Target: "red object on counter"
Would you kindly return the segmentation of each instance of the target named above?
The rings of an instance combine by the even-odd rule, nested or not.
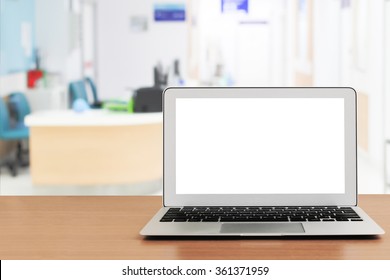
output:
[[[30,88],[35,88],[36,84],[37,81],[43,77],[43,71],[39,70],[29,70],[27,73],[27,87]]]

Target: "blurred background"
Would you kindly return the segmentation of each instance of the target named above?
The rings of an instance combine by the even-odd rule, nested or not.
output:
[[[243,86],[274,87],[313,86],[346,86],[355,88],[358,93],[358,123],[359,193],[385,193],[389,191],[390,170],[388,166],[390,129],[390,0],[385,0],[111,0],[0,0],[0,158],[0,195],[147,195],[162,194],[161,138],[161,104],[157,103],[165,86]]]

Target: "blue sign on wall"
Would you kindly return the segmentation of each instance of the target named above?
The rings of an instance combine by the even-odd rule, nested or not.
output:
[[[221,0],[221,11],[222,13],[231,12],[237,12],[242,11],[246,13],[248,13],[248,1],[250,0]]]
[[[154,20],[157,21],[185,21],[185,4],[184,4],[178,3],[180,4],[155,4],[154,7]]]

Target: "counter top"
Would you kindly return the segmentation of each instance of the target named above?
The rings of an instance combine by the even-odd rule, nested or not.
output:
[[[38,111],[26,116],[25,121],[26,126],[30,127],[41,126],[116,126],[139,125],[162,123],[163,117],[162,112],[154,113],[136,113],[114,112],[103,109],[92,109],[81,113],[74,112],[73,110],[56,110]]]

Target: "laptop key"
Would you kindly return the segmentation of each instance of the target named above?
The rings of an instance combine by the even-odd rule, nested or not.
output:
[[[219,220],[222,222],[235,222],[235,219],[230,217],[223,217]]]
[[[206,222],[218,222],[219,220],[219,218],[205,218],[201,221]]]
[[[180,211],[180,208],[171,208],[166,212],[176,212]]]
[[[276,220],[274,221],[283,222],[288,222],[289,221],[287,217],[278,217],[274,219]]]
[[[170,219],[169,218],[171,219],[180,218],[187,218],[187,216],[185,215],[164,215],[163,219],[164,218]]]
[[[247,221],[250,222],[258,222],[262,221],[260,217],[252,216],[253,217],[249,217]]]
[[[335,217],[336,221],[349,221],[349,219],[344,217],[336,217],[336,219]]]
[[[350,221],[362,221],[364,220],[360,218],[358,219],[357,219],[353,218],[355,219],[350,219]]]
[[[291,221],[293,222],[298,221],[306,221],[306,218],[302,217],[291,217],[290,220]]]
[[[234,219],[234,221],[243,222],[248,221],[248,218],[246,217],[238,217]]]
[[[177,218],[179,219],[174,219],[174,222],[186,222],[187,220],[188,219]]]
[[[188,222],[200,222],[203,220],[201,219],[189,219]]]

